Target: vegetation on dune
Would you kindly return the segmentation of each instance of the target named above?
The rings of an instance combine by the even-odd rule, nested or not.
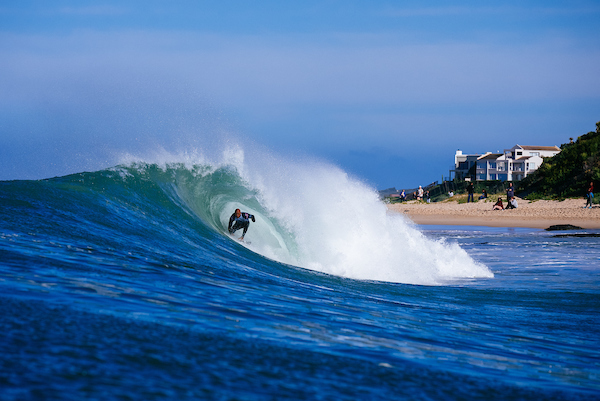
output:
[[[596,122],[596,132],[590,132],[578,138],[575,142],[561,145],[561,152],[554,157],[545,159],[541,167],[518,184],[518,194],[529,199],[538,199],[543,198],[562,199],[570,197],[580,197],[585,195],[589,183],[593,181],[596,186],[600,179],[600,122]]]

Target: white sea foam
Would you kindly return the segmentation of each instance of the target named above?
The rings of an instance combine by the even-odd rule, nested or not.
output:
[[[416,284],[439,284],[449,279],[464,278],[494,277],[488,268],[476,262],[459,246],[429,239],[401,215],[389,213],[386,207],[379,199],[376,191],[334,166],[322,162],[282,160],[270,154],[253,153],[250,161],[246,160],[243,150],[238,148],[226,150],[223,161],[235,166],[242,177],[258,191],[261,203],[275,220],[290,233],[294,243],[290,246],[270,221],[258,221],[251,226],[252,249],[276,260],[327,273],[355,279],[376,280]]]

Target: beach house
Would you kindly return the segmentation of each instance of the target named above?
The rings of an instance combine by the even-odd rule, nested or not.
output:
[[[476,163],[476,181],[492,180],[509,181],[519,181],[525,178],[529,174],[538,169],[543,162],[543,158],[547,157],[551,157],[559,153],[561,149],[556,146],[522,146],[518,144],[509,149],[505,149],[503,154],[488,152],[478,157]]]
[[[468,177],[475,174],[475,172],[473,169],[473,174],[470,173],[471,169],[477,164],[477,161],[481,154],[463,154],[461,150],[457,150],[455,156],[454,169],[450,169],[451,173],[454,172],[456,179],[463,180]]]

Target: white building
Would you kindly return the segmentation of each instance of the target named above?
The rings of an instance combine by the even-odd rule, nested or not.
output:
[[[498,174],[504,172],[504,159],[503,161],[504,154],[494,153],[488,152],[483,155],[479,157],[477,161],[476,174],[476,181],[493,180],[502,180]],[[507,180],[505,176],[503,180]]]
[[[464,180],[465,178],[470,177],[469,170],[476,164],[478,159],[481,155],[479,154],[463,154],[461,150],[457,150],[455,156],[454,170],[450,170],[455,174],[456,179]]]
[[[516,145],[509,149],[505,149],[503,154],[496,154],[488,152],[477,159],[476,176],[477,181],[491,180],[510,181],[519,181],[525,178],[529,174],[538,169],[543,162],[543,157],[551,157],[559,153],[561,149],[556,146],[526,146]]]

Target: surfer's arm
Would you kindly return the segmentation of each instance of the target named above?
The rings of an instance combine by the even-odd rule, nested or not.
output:
[[[229,220],[228,229],[229,232],[231,232],[232,225],[235,219],[235,214],[232,214]]]
[[[252,222],[255,222],[255,218],[254,215],[253,215],[249,213],[245,212],[241,214],[243,215],[242,216],[247,220],[252,220]]]

